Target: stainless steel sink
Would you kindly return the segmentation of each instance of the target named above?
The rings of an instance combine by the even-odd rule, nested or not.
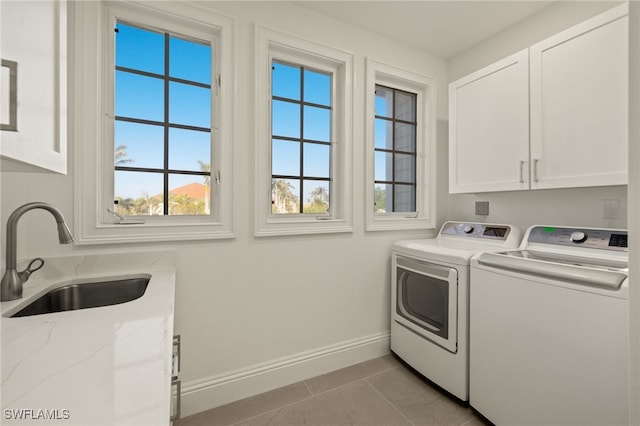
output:
[[[74,283],[53,289],[42,295],[10,317],[19,317],[74,310],[121,304],[140,298],[145,292],[151,277],[150,275],[142,275],[131,278],[117,278],[105,280]]]

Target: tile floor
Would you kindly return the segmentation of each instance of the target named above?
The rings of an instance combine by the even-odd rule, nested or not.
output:
[[[348,425],[414,426],[423,425],[482,426],[487,424],[477,413],[445,393],[420,376],[393,355],[388,355],[281,388],[184,418],[174,422],[174,426],[264,426],[282,426],[315,425],[319,426]]]

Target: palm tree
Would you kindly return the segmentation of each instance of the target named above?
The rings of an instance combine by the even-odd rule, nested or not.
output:
[[[207,176],[204,176],[204,184],[208,187],[210,186],[211,174],[211,164],[198,160],[199,166],[201,171],[209,173]]]
[[[126,145],[120,145],[115,148],[114,153],[114,161],[116,166],[120,166],[134,161],[133,159],[127,158],[128,154],[126,150]]]
[[[277,179],[272,181],[272,213],[298,213],[298,205],[299,207],[298,197],[295,196],[292,191],[294,188],[292,184],[283,179]]]
[[[170,208],[169,215],[192,215],[203,214],[204,210],[204,203],[185,194],[170,194]]]
[[[328,212],[329,208],[329,194],[327,188],[322,186],[320,186],[315,188],[311,191],[310,196],[303,208],[304,213],[308,213],[312,214],[319,213],[324,213]]]
[[[374,191],[374,212],[378,213],[382,213],[386,212],[386,192],[383,188],[379,186],[375,186]]]
[[[210,193],[211,171],[211,163],[204,162],[198,159],[199,167],[200,165],[200,170],[208,173],[208,175],[204,177],[204,184],[206,188],[205,194],[204,207],[204,213],[209,215],[210,211]]]
[[[115,209],[116,213],[123,215],[130,215],[135,209],[135,200],[131,198],[124,198],[117,196],[119,197],[115,197],[116,203],[116,207]]]
[[[311,200],[309,201],[313,201],[317,199],[323,201],[328,201],[329,196],[327,188],[322,186],[320,186],[311,191]]]

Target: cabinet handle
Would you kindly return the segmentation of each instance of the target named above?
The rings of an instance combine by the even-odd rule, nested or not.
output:
[[[176,334],[173,338],[173,342],[172,365],[172,378],[176,380],[180,371],[181,353],[181,336]]]
[[[538,163],[539,159],[534,159],[533,162],[533,178],[534,182],[539,182],[538,177]]]
[[[524,176],[524,169],[525,161],[522,161],[521,159],[520,164],[520,170],[519,168],[520,174],[520,183],[525,183]]]

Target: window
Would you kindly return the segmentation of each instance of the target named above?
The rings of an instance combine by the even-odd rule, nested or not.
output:
[[[74,32],[78,45],[74,68],[79,87],[75,94],[76,174],[75,188],[77,200],[75,230],[79,244],[224,238],[232,237],[231,173],[232,107],[230,94],[233,86],[232,47],[232,20],[193,5],[183,4],[175,6],[162,2],[140,5],[125,3],[79,2],[74,9]],[[102,26],[97,29],[93,23],[102,21]]]
[[[271,167],[272,171],[272,214],[324,214],[330,212],[330,195],[331,179],[330,175],[331,155],[331,128],[332,114],[331,97],[332,75],[299,66],[272,61],[272,127]]]
[[[367,180],[369,189],[366,194],[367,210],[367,230],[418,229],[426,229],[435,226],[434,209],[434,190],[431,186],[434,174],[434,155],[435,105],[433,97],[435,92],[435,82],[430,78],[376,62],[368,59],[367,65]]]
[[[351,161],[352,56],[344,52],[259,27],[256,32],[258,38],[256,56],[257,71],[256,158],[256,236],[303,234],[351,231]]]
[[[212,45],[205,41],[198,41],[117,21],[115,31],[115,121],[114,142],[115,186],[114,195],[115,211],[122,215],[202,215],[210,213],[211,141],[211,71]]]
[[[416,212],[416,94],[376,84],[375,93],[375,118],[374,135],[375,157],[374,170],[375,188],[374,209],[375,213],[398,212]]]

